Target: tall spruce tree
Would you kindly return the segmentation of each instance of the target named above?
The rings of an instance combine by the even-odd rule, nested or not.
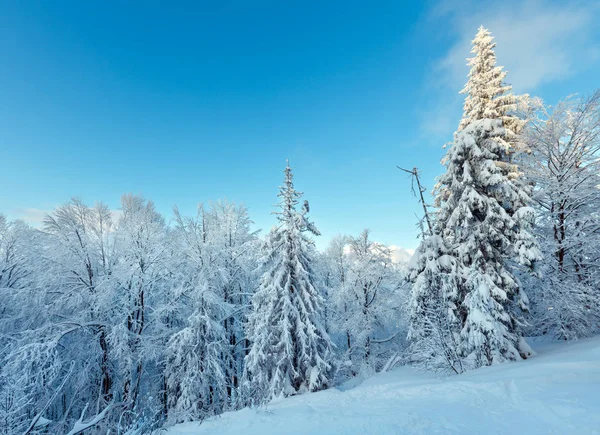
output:
[[[505,128],[504,136],[510,141],[516,140],[525,123],[522,119],[515,115],[515,112],[519,98],[511,93],[512,87],[504,82],[507,75],[502,66],[497,66],[495,51],[496,44],[489,30],[481,26],[472,42],[472,51],[473,57],[467,60],[467,64],[470,68],[467,82],[460,93],[466,95],[463,107],[463,116],[459,124],[458,131],[462,130],[473,121],[485,119],[501,119]]]
[[[447,195],[437,214],[437,231],[443,238],[450,253],[458,260],[459,270],[457,317],[462,321],[460,352],[475,367],[519,358],[529,351],[520,336],[520,318],[518,309],[527,309],[527,299],[513,273],[510,262],[514,261],[530,267],[540,256],[537,244],[530,230],[534,217],[533,208],[521,205],[528,202],[528,197],[521,184],[506,174],[498,164],[505,148],[499,138],[505,133],[501,119],[488,119],[473,122],[460,132],[456,133],[454,142],[447,155],[447,171],[439,180]]]
[[[500,119],[504,128],[503,132],[494,139],[501,144],[503,148],[500,152],[500,160],[497,164],[502,167],[503,171],[513,179],[517,179],[521,176],[517,166],[513,164],[515,154],[526,149],[526,145],[521,139],[521,134],[526,122],[522,117],[517,115],[518,106],[525,104],[528,100],[528,95],[515,95],[511,93],[513,87],[505,83],[507,73],[502,66],[497,66],[495,51],[496,44],[489,30],[481,26],[472,42],[472,51],[473,57],[467,60],[467,64],[470,68],[467,82],[460,93],[466,95],[463,106],[463,115],[457,131],[461,131],[474,121],[486,119]]]
[[[502,177],[504,181],[496,180],[490,182],[489,187],[499,204],[513,222],[513,233],[508,235],[510,249],[502,255],[506,264],[509,258],[516,260],[516,263],[530,267],[541,257],[537,243],[530,230],[534,219],[534,213],[530,207],[532,187],[516,163],[519,159],[519,154],[529,151],[522,134],[527,120],[518,114],[519,106],[528,105],[528,95],[515,95],[511,93],[513,87],[505,83],[507,72],[496,64],[495,43],[490,31],[481,25],[472,43],[472,58],[468,59],[467,65],[471,68],[469,73],[467,82],[461,93],[466,94],[463,108],[464,112],[458,128],[459,135],[455,140],[455,144],[466,138],[459,133],[470,126],[473,127],[469,135],[492,152],[493,168],[497,177]],[[516,298],[518,302],[509,308],[512,327],[518,329],[520,310],[528,310],[527,298],[520,290],[520,283],[513,277],[509,280],[515,280]],[[493,124],[474,126],[474,122],[484,120],[495,120]],[[521,354],[525,354],[529,351],[521,342]],[[490,177],[492,173],[484,169],[483,178]],[[446,164],[450,167],[451,149],[447,156]],[[498,181],[497,187],[492,186]]]
[[[504,84],[506,72],[496,64],[493,39],[487,29],[481,27],[473,41],[472,58],[467,61],[471,68],[467,83],[461,92],[466,94],[463,117],[449,149],[442,162],[446,167],[446,172],[439,180],[435,202],[438,207],[433,237],[441,236],[441,240],[425,239],[420,250],[423,261],[415,263],[412,271],[413,293],[410,340],[414,344],[419,340],[433,340],[431,332],[419,333],[420,312],[431,316],[424,323],[430,327],[443,320],[436,334],[445,337],[444,342],[430,358],[459,355],[465,368],[518,359],[530,352],[521,336],[520,328],[522,324],[520,311],[528,308],[527,298],[513,272],[513,263],[530,267],[541,255],[530,229],[534,219],[533,209],[529,207],[530,191],[513,159],[520,147],[520,137],[525,121],[516,115],[518,98],[509,93],[511,87]],[[453,314],[431,309],[429,299],[423,296],[424,282],[442,306],[451,308]],[[434,273],[444,273],[443,281],[431,286],[442,277],[433,279]],[[448,342],[455,342],[454,349],[444,348]],[[443,267],[438,264],[440,258],[444,258]],[[448,275],[450,264],[453,272]]]
[[[253,310],[249,318],[248,336],[252,344],[246,359],[246,371],[252,400],[256,402],[267,401],[275,397],[292,395],[306,391],[315,391],[326,387],[330,383],[332,367],[330,361],[331,341],[322,324],[322,298],[316,288],[312,265],[312,241],[308,238],[307,233],[319,235],[318,229],[307,218],[308,202],[304,201],[300,212],[296,210],[302,194],[294,189],[292,171],[288,163],[285,172],[284,184],[280,187],[277,217],[281,225],[272,230],[268,238],[264,268],[260,286],[252,300]]]

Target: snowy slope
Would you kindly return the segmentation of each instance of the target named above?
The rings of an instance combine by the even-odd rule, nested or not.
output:
[[[389,373],[380,374],[357,385],[289,398],[271,403],[266,410],[259,411],[247,409],[226,414],[202,424],[188,423],[175,426],[168,431],[168,435],[233,434],[255,435],[276,434],[532,434],[600,434],[600,336],[573,343],[532,344],[538,354],[527,361],[483,368],[463,375],[441,380],[407,367],[402,367]]]

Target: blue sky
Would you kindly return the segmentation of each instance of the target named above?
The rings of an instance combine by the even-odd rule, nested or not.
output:
[[[271,216],[286,159],[290,158],[297,184],[311,204],[312,216],[323,234],[319,246],[338,232],[353,234],[368,226],[376,240],[410,249],[417,245],[415,222],[420,208],[411,194],[409,180],[395,166],[419,167],[428,188],[443,169],[438,163],[461,115],[461,96],[457,95],[465,80],[469,43],[481,23],[496,35],[498,62],[506,67],[516,91],[538,95],[551,104],[570,93],[588,93],[598,86],[600,60],[599,9],[597,2],[528,0],[496,2],[444,1],[423,2],[285,2],[195,2],[171,4],[164,2],[0,2],[0,169],[0,212],[36,223],[45,212],[77,195],[90,204],[99,199],[117,210],[121,193],[139,193],[154,201],[168,218],[174,204],[187,214],[194,214],[197,203],[222,198],[246,203],[258,228],[268,229],[275,219]]]

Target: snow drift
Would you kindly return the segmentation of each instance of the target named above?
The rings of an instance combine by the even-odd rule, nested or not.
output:
[[[237,434],[253,435],[278,434],[520,434],[600,434],[600,337],[570,343],[531,342],[537,354],[528,360],[481,368],[464,374],[443,379],[405,367],[386,373],[379,374],[361,383],[355,381],[330,390],[273,401],[264,409],[245,409],[224,414],[201,424],[195,422],[176,425],[168,431],[168,435]]]

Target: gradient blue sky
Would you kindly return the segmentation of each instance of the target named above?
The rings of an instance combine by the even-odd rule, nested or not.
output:
[[[600,50],[598,2],[534,0],[493,2],[445,1],[423,2],[335,2],[225,1],[217,2],[5,1],[0,3],[0,211],[36,224],[45,212],[77,195],[90,204],[99,199],[117,210],[121,193],[139,193],[152,200],[168,218],[175,203],[186,214],[194,214],[197,203],[220,198],[246,203],[258,228],[268,229],[273,223],[272,211],[286,158],[290,159],[298,187],[311,203],[312,216],[323,234],[319,246],[338,232],[355,234],[367,226],[377,241],[409,248],[417,246],[415,222],[419,207],[410,192],[409,180],[395,166],[422,168],[424,183],[430,188],[441,171],[442,144],[450,140],[461,115],[461,97],[457,95],[465,80],[469,41],[482,23],[497,37],[499,63],[505,66],[516,91],[534,94],[551,103],[570,93],[588,93],[598,86]]]

